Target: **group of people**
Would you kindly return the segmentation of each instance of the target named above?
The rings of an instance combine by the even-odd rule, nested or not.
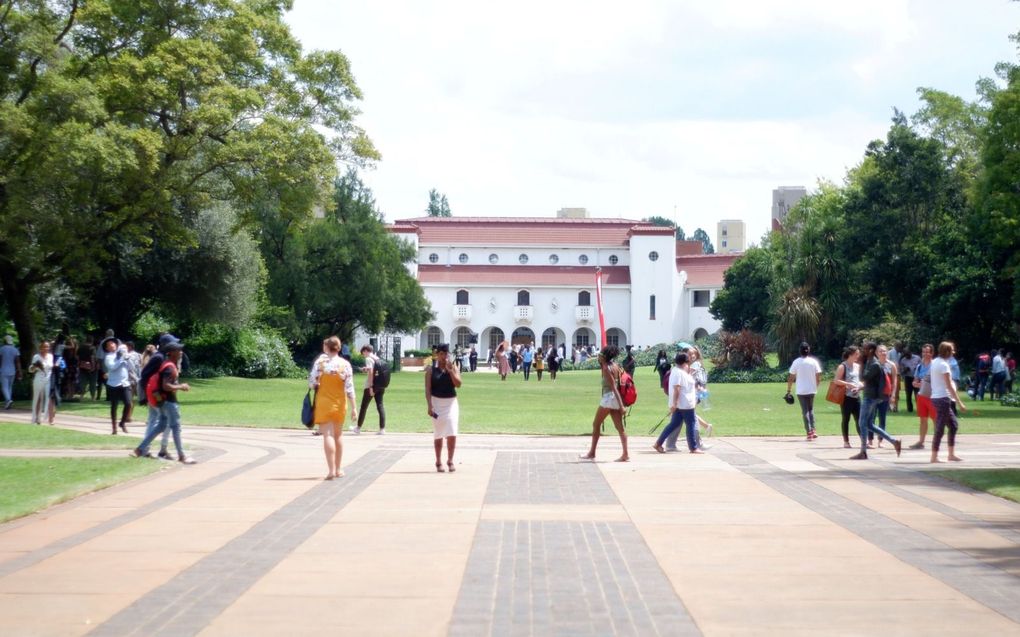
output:
[[[710,436],[714,427],[698,414],[696,408],[708,398],[708,375],[703,365],[701,351],[695,346],[686,346],[676,353],[671,365],[665,350],[659,350],[656,360],[656,369],[660,379],[660,385],[667,396],[669,422],[652,447],[659,453],[678,452],[677,443],[681,430],[685,430],[688,452],[699,455],[708,447],[702,442],[701,431],[705,431]]]
[[[982,352],[977,358],[972,392],[968,392],[972,398],[983,401],[986,390],[991,401],[997,396],[1001,399],[1006,393],[1012,392],[1016,373],[1016,362],[1012,353],[1001,349]]]
[[[490,353],[491,362],[494,361],[501,380],[505,381],[507,376],[522,371],[524,380],[528,382],[534,370],[538,381],[542,380],[543,372],[548,371],[550,379],[554,381],[561,368],[563,357],[564,346],[551,345],[546,349],[530,344],[518,344],[511,346],[508,341],[502,341]]]
[[[841,406],[841,431],[845,448],[852,448],[849,436],[849,421],[853,418],[860,441],[860,449],[850,460],[864,460],[868,458],[868,448],[881,447],[882,439],[890,442],[899,457],[903,442],[887,433],[886,423],[887,413],[896,408],[900,386],[905,387],[908,411],[913,411],[912,396],[916,395],[917,412],[919,416],[919,440],[908,448],[916,450],[925,449],[929,418],[935,420],[935,431],[932,442],[930,462],[939,462],[939,451],[943,437],[947,436],[948,456],[949,461],[961,461],[955,452],[958,427],[957,410],[967,410],[956,389],[961,378],[953,342],[941,342],[936,353],[932,344],[924,344],[920,356],[913,355],[908,347],[900,346],[898,360],[894,361],[885,345],[869,341],[858,347],[853,345],[845,348],[841,362],[836,370],[828,398]],[[793,361],[789,370],[787,390],[788,397],[795,384],[808,441],[818,438],[815,432],[814,400],[821,380],[822,369],[807,343],[801,343],[799,357]]]

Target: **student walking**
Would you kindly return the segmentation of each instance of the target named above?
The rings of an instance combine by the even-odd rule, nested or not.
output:
[[[384,362],[375,355],[374,350],[370,345],[364,345],[360,351],[365,360],[365,365],[363,369],[366,375],[361,404],[358,414],[357,424],[350,427],[355,434],[360,434],[370,403],[374,400],[379,417],[379,435],[385,434],[385,409],[383,403],[383,398],[389,377],[389,370]]]
[[[861,398],[860,428],[861,444],[860,452],[849,459],[854,460],[867,459],[868,437],[869,433],[875,433],[892,443],[899,457],[901,450],[901,441],[893,438],[883,429],[875,427],[874,423],[875,415],[879,402],[883,397],[888,398],[892,391],[892,380],[888,379],[876,354],[879,345],[873,342],[866,342],[862,351],[862,367],[861,380],[864,385]]]
[[[441,458],[444,439],[447,447],[447,467],[451,473],[456,471],[453,459],[455,451],[459,425],[459,406],[456,389],[462,385],[461,375],[450,359],[449,345],[444,343],[436,346],[434,361],[425,376],[425,395],[427,406],[427,411],[433,426],[435,461],[436,472],[445,472]]]
[[[955,352],[954,344],[947,342],[942,342],[939,346],[939,357],[933,360],[930,371],[931,390],[931,398],[936,414],[936,425],[932,443],[930,463],[939,463],[938,454],[943,435],[948,427],[948,461],[963,461],[955,453],[956,436],[958,429],[958,422],[956,413],[952,408],[953,404],[958,405],[959,409],[966,411],[966,407],[961,401],[955,385],[952,379],[949,360]]]
[[[859,392],[863,386],[860,379],[859,349],[855,346],[849,346],[844,350],[842,363],[838,366],[833,383],[845,387],[844,401],[841,405],[841,431],[844,443],[844,448],[851,448],[849,437],[849,422],[852,415],[858,435],[860,437],[860,401]]]
[[[686,425],[686,437],[689,451],[693,454],[700,454],[704,452],[698,446],[696,434],[697,430],[697,422],[695,410],[697,400],[696,380],[690,373],[687,353],[681,352],[675,355],[675,365],[670,372],[667,381],[670,423],[661,433],[653,447],[658,453],[666,453],[663,443]]]
[[[315,392],[314,417],[313,422],[318,425],[323,438],[323,445],[328,471],[325,481],[341,477],[345,474],[341,468],[343,449],[342,437],[343,427],[349,409],[351,420],[356,420],[358,416],[351,363],[341,356],[341,341],[337,336],[331,336],[323,341],[323,352],[313,364],[309,378],[309,385]]]
[[[622,455],[615,460],[620,463],[629,461],[627,438],[623,423],[623,401],[619,393],[618,385],[622,370],[613,360],[619,353],[618,347],[610,345],[598,353],[601,370],[601,397],[599,405],[596,410],[593,424],[591,445],[587,454],[583,455],[582,459],[594,460],[596,456],[596,450],[601,432],[601,427],[606,417],[610,416],[621,439]]]
[[[813,411],[814,400],[821,377],[822,370],[819,361],[811,355],[809,343],[803,342],[800,345],[800,356],[793,361],[789,370],[787,391],[788,395],[795,381],[797,397],[800,404],[807,440],[813,440],[817,438],[815,430],[815,417]]]
[[[165,358],[158,371],[149,378],[146,388],[147,401],[150,409],[159,409],[156,427],[147,432],[141,443],[133,450],[132,455],[136,457],[153,457],[148,447],[154,439],[168,429],[171,431],[180,462],[184,464],[195,464],[195,460],[186,454],[181,439],[181,419],[177,391],[190,392],[190,386],[186,383],[179,383],[179,368],[183,353],[183,343],[175,339],[162,348]]]
[[[20,351],[13,345],[13,337],[7,334],[4,338],[4,344],[0,349],[0,385],[2,389],[5,410],[9,410],[12,406],[13,402],[13,385],[15,381],[21,379]]]
[[[38,347],[38,351],[31,360],[28,371],[33,374],[32,409],[32,424],[41,424],[42,419],[49,413],[50,388],[51,376],[53,372],[54,360],[50,350],[50,343],[42,340]]]
[[[926,344],[921,347],[922,351],[920,362],[915,369],[912,383],[917,393],[917,412],[919,419],[919,440],[908,448],[914,450],[924,449],[928,426],[929,418],[934,419],[936,415],[931,398],[932,391],[930,373],[931,366],[934,356],[934,349],[932,344]]]
[[[130,406],[130,395],[129,391],[130,383],[130,363],[126,356],[127,352],[126,347],[120,344],[119,340],[113,337],[108,337],[100,344],[100,349],[106,352],[103,358],[103,367],[106,374],[107,398],[110,403],[111,434],[116,436],[118,427],[117,410],[118,403],[123,404],[119,425],[120,429],[127,434],[126,421]]]
[[[542,374],[544,370],[544,355],[542,349],[538,348],[535,352],[534,357],[534,369],[536,373],[538,382],[540,382],[542,378]]]
[[[530,379],[530,374],[534,358],[534,354],[530,345],[525,345],[521,353],[521,364],[523,372],[524,380],[527,381]]]

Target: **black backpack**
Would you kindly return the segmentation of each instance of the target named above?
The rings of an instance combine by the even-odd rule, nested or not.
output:
[[[391,375],[391,369],[384,360],[380,359],[374,360],[373,369],[373,388],[386,389],[390,383]]]

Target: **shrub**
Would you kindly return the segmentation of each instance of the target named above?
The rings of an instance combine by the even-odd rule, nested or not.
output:
[[[213,324],[203,324],[186,338],[186,350],[191,366],[189,375],[200,373],[208,375],[231,375],[253,378],[298,377],[304,374],[295,364],[284,340],[276,331],[266,328],[252,327],[236,328]]]
[[[786,382],[788,375],[788,368],[774,368],[764,367],[752,370],[717,368],[709,371],[708,375],[709,383],[765,383]]]
[[[717,354],[711,359],[717,369],[752,370],[765,366],[765,340],[763,335],[745,328],[739,332],[720,332],[718,336],[718,345]]]
[[[1002,398],[1000,402],[1004,406],[1020,407],[1020,393],[1016,392],[1011,393],[1006,395]]]
[[[430,349],[408,349],[404,351],[404,356],[410,358],[421,358],[430,357],[432,353]]]

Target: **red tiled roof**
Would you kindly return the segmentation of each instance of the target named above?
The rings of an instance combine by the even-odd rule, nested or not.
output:
[[[687,286],[722,286],[724,273],[741,254],[735,253],[723,254],[680,256],[676,258],[677,271],[685,271],[687,275]]]
[[[510,265],[506,266],[478,265],[449,265],[418,265],[418,279],[420,283],[468,285],[492,284],[533,285],[554,285],[578,287],[595,287],[595,268],[588,266],[538,266]],[[630,285],[629,267],[624,266],[602,267],[603,277],[603,285]]]
[[[669,229],[665,229],[640,221],[627,219],[527,217],[419,217],[398,220],[390,226],[391,231],[408,232],[407,227],[413,226],[418,228],[420,244],[447,245],[457,243],[492,245],[550,244],[561,245],[626,246],[631,234],[657,234],[668,233]]]

